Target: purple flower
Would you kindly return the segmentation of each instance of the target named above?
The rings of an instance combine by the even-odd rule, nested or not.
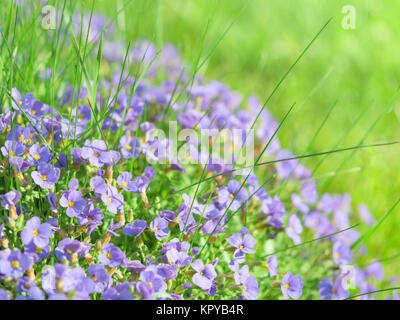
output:
[[[19,252],[21,251],[17,249],[10,252],[7,259],[0,259],[0,273],[5,274],[7,278],[8,276],[14,279],[18,279],[22,277],[26,270],[30,268],[32,264],[31,260],[27,254]]]
[[[275,277],[278,273],[278,263],[277,259],[275,255],[270,255],[267,259],[266,263],[265,261],[264,264],[264,265],[269,272],[269,273],[272,278]]]
[[[350,260],[352,256],[352,253],[348,245],[345,244],[340,241],[336,241],[333,245],[333,258],[335,263],[338,264],[347,264]]]
[[[132,173],[124,171],[121,175],[118,176],[117,180],[117,184],[121,187],[126,191],[130,191],[133,188],[132,183],[134,183],[130,180],[132,180]],[[129,185],[131,184],[131,186],[129,189]]]
[[[50,252],[50,248],[49,245],[47,245],[42,248],[38,247],[32,242],[30,244],[26,245],[25,246],[25,253],[29,255],[33,260],[36,263],[42,261],[42,259],[48,257]]]
[[[129,136],[123,135],[120,140],[121,152],[123,158],[126,159],[137,158],[140,152],[140,143],[138,139],[136,139],[136,137],[131,138],[127,137]]]
[[[243,263],[245,260],[245,254],[252,254],[256,252],[253,248],[255,245],[255,241],[253,237],[249,234],[248,233],[243,235],[239,233],[234,234],[228,238],[228,243],[237,249],[234,253],[234,257],[239,263]]]
[[[165,292],[167,288],[167,286],[162,277],[158,274],[154,268],[149,267],[140,273],[140,279],[141,281],[137,283],[137,289],[140,294],[146,299],[150,299],[153,293],[161,292]]]
[[[2,206],[7,210],[8,210],[12,207],[16,206],[21,196],[21,193],[18,191],[13,190],[3,195],[0,195],[0,199],[2,200]]]
[[[109,212],[116,214],[118,210],[122,211],[123,209],[124,203],[124,199],[122,195],[118,193],[117,189],[111,185],[107,185],[107,189],[105,194],[101,194],[101,198],[104,204],[106,205]]]
[[[253,300],[257,299],[259,292],[258,283],[256,277],[252,276],[246,276],[243,281],[242,284],[242,289],[244,297],[249,300]]]
[[[86,140],[81,152],[81,155],[83,159],[85,159],[89,160],[90,164],[97,167],[102,167],[104,164],[104,162],[100,161],[100,157],[107,149],[107,147],[104,141],[100,140],[94,140],[91,142],[88,140]]]
[[[103,292],[107,285],[111,285],[112,281],[112,279],[105,268],[104,265],[100,264],[93,264],[88,267],[88,272],[90,275],[95,284],[95,287],[94,292],[100,293]]]
[[[300,298],[302,294],[303,285],[302,278],[298,275],[293,276],[291,272],[289,272],[283,277],[282,281],[281,288],[283,294],[286,299],[291,298],[295,299],[299,299]]]
[[[86,200],[82,198],[82,195],[80,191],[68,191],[64,193],[59,202],[62,207],[67,208],[66,213],[68,217],[75,217],[81,213],[84,209],[86,205]]]
[[[91,247],[90,244],[81,242],[77,240],[73,240],[69,238],[67,238],[60,241],[54,251],[55,254],[59,261],[62,262],[66,259],[66,260],[70,262],[71,261],[71,257],[73,253],[76,253],[79,259],[80,258],[85,257],[88,253]]]
[[[295,215],[291,215],[289,218],[289,224],[287,228],[285,229],[286,233],[293,241],[295,245],[299,244],[301,241],[299,234],[301,234],[303,230],[303,227],[299,218]]]
[[[38,144],[33,144],[29,149],[29,154],[28,158],[29,162],[33,165],[37,165],[42,162],[47,163],[51,160],[51,155],[47,147],[43,145],[42,149]]]
[[[168,226],[168,221],[158,216],[150,223],[149,228],[154,231],[155,235],[155,237],[159,240],[166,239],[168,236],[169,231]]]
[[[373,217],[368,208],[365,204],[360,204],[358,207],[358,212],[361,219],[367,224],[371,226],[375,224],[376,223],[376,219]]]
[[[43,248],[48,245],[50,237],[52,236],[52,232],[51,227],[47,222],[42,224],[39,218],[35,216],[26,222],[26,227],[21,233],[21,240],[25,245],[29,245],[31,243],[40,248]]]
[[[268,220],[268,224],[276,228],[281,228],[283,224],[283,217],[286,213],[285,208],[283,204],[277,195],[276,194],[273,198],[269,198],[263,201],[262,204],[262,213],[265,214],[269,216]]]
[[[25,150],[24,146],[20,143],[18,142],[7,140],[9,141],[6,141],[4,146],[2,148],[1,146],[1,151],[4,157],[12,157],[19,156],[23,154]]]
[[[90,179],[90,189],[96,193],[101,195],[106,193],[107,191],[107,186],[103,178],[99,176],[97,176]]]
[[[0,288],[0,301],[3,300],[11,300],[10,296],[9,296],[5,290]]]
[[[110,267],[111,268],[122,266],[124,263],[126,258],[124,253],[117,247],[112,244],[113,243],[108,243],[103,246],[102,250],[102,254],[100,254],[98,258],[101,263]]]
[[[344,299],[348,297],[349,296],[349,292],[343,288],[343,276],[339,276],[335,282],[336,283],[332,283],[332,280],[328,278],[324,278],[319,282],[318,287],[319,291],[319,295],[322,300],[331,300],[333,296],[337,299]]]
[[[143,220],[136,220],[133,224],[131,223],[126,224],[123,230],[123,233],[128,236],[139,236],[144,230],[147,226],[147,222]]]
[[[31,173],[32,179],[33,177],[34,182],[42,188],[47,189],[51,189],[55,186],[54,185],[58,180],[60,176],[60,169],[58,168],[53,168],[50,164],[46,163],[40,163],[38,166],[38,171],[34,171]]]
[[[192,261],[193,257],[189,256],[186,252],[179,251],[175,248],[172,248],[166,252],[164,258],[163,256],[163,261],[167,262],[168,264],[173,265],[176,267],[183,267],[189,265]]]
[[[18,283],[17,288],[18,291],[21,292],[26,292],[30,289],[37,286],[36,285],[35,282],[28,277],[26,276],[22,278],[21,278]]]
[[[243,202],[247,200],[248,196],[247,190],[243,187],[241,187],[241,183],[236,180],[230,180],[227,186],[220,189],[218,196],[218,202],[222,205],[230,206],[229,209],[233,211],[238,210],[241,206]]]
[[[88,228],[88,235],[90,235],[96,228],[98,226],[102,225],[102,220],[104,216],[100,208],[94,206],[92,202],[89,202],[84,212],[76,217],[80,225],[86,225]]]
[[[128,185],[127,191],[129,191],[135,193],[141,193],[145,192],[150,182],[149,178],[148,178],[145,176],[138,176],[130,183]]]
[[[212,280],[216,278],[217,274],[215,271],[214,267],[212,264],[208,264],[204,266],[203,262],[199,259],[198,259],[191,264],[192,268],[196,271],[192,278],[192,282],[196,285],[202,289],[206,291],[212,288],[213,282]]]

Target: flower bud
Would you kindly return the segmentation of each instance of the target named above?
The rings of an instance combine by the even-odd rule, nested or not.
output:
[[[146,209],[150,207],[149,202],[147,196],[145,192],[141,192],[140,195],[141,198],[143,202],[144,208],[146,208]]]
[[[118,215],[118,219],[117,219],[119,223],[120,221],[122,227],[123,226],[125,225],[125,214],[122,212],[121,211]]]
[[[17,216],[16,208],[15,206],[11,206],[9,210],[9,215],[10,219],[14,220],[14,221],[18,219],[18,214]]]

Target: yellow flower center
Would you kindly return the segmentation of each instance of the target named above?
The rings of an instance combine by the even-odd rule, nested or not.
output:
[[[289,283],[287,283],[283,286],[288,290],[289,288]]]
[[[33,231],[33,236],[35,236],[35,237],[39,235],[39,231],[36,229],[34,230]]]
[[[15,154],[15,152],[14,151],[10,151],[9,154],[9,156],[14,156]]]
[[[128,183],[125,181],[123,181],[122,184],[125,188],[126,187],[128,186]]]
[[[232,199],[235,197],[233,196],[235,195],[231,194],[228,196]]]
[[[110,261],[112,258],[112,253],[110,252],[109,251],[106,255],[106,256]]]
[[[32,110],[31,111],[32,115],[34,115],[38,112],[34,109]]]
[[[40,254],[40,252],[41,254],[43,250],[42,249],[42,248],[37,247],[35,250],[35,252]]]
[[[71,250],[67,249],[66,250],[66,251],[68,254],[72,254]]]
[[[24,103],[22,101],[18,101],[18,103],[20,106]]]
[[[45,181],[47,180],[47,176],[43,174],[42,176],[41,174],[41,178],[44,182]]]
[[[22,135],[21,134],[18,138],[18,141],[21,142],[24,140],[24,136]]]
[[[15,260],[14,261],[13,260],[11,264],[13,268],[18,268],[20,264],[19,261]]]
[[[130,145],[126,145],[125,148],[127,151],[130,151],[132,147]]]
[[[75,203],[73,201],[69,201],[68,203],[68,207],[72,208],[73,206],[74,208]]]
[[[96,152],[93,156],[97,158],[99,157],[99,153]]]
[[[112,198],[110,197],[108,197],[108,202],[111,203],[112,202]]]
[[[154,229],[154,231],[158,231],[158,227],[156,226],[152,229]]]
[[[32,286],[28,283],[25,283],[24,286],[26,289],[30,289],[31,287]]]
[[[340,258],[340,254],[337,252],[335,255],[337,259]]]
[[[96,276],[92,276],[92,280],[95,282],[97,282],[97,280],[98,280]]]
[[[41,155],[38,154],[34,155],[34,159],[37,160],[41,159],[40,158],[40,156]]]
[[[79,116],[79,118],[84,118],[84,114],[82,113],[80,113]]]
[[[245,247],[242,245],[240,245],[239,248],[241,250]]]
[[[150,282],[147,282],[147,284],[151,287],[154,285]]]

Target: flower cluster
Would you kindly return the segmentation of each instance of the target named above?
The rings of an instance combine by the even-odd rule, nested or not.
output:
[[[109,71],[108,77],[101,78],[96,87],[66,85],[53,106],[40,101],[33,93],[12,89],[2,108],[0,119],[1,166],[0,269],[0,299],[206,299],[212,296],[221,299],[297,299],[302,298],[341,299],[373,291],[377,282],[385,279],[382,267],[378,261],[362,267],[357,265],[357,259],[366,253],[366,246],[355,252],[351,247],[361,234],[350,227],[353,216],[350,194],[319,194],[313,173],[283,147],[275,133],[279,124],[253,95],[244,100],[241,95],[219,81],[208,81],[199,76],[192,79],[176,48],[167,43],[158,56],[156,46],[148,41],[137,41],[127,53],[132,64],[146,70],[144,75],[127,74],[120,68],[125,54],[123,45],[104,38],[103,62]],[[247,131],[256,123],[256,154],[270,163],[256,168],[238,168],[234,164],[224,164],[211,152],[199,151],[197,139],[187,139],[187,157],[201,157],[207,160],[203,165],[183,164],[162,151],[175,142],[152,134],[157,129],[165,129],[170,120],[176,120],[180,128],[218,130],[222,127]],[[88,41],[99,42],[98,33],[106,23],[104,17],[93,16]],[[360,219],[369,224],[374,222],[366,206],[359,207]],[[309,246],[302,242],[323,237]],[[238,143],[241,147],[247,141],[244,135]],[[37,81],[49,81],[40,76]],[[261,151],[268,142],[266,152]]]

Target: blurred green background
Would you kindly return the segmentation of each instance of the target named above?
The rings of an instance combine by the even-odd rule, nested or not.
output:
[[[397,140],[399,135],[400,103],[398,97],[392,98],[400,83],[399,65],[400,53],[400,25],[399,20],[400,2],[366,1],[325,1],[305,0],[301,1],[263,0],[201,0],[196,1],[180,0],[132,0],[117,20],[120,36],[129,40],[141,38],[155,41],[159,46],[168,41],[177,46],[186,60],[193,63],[201,51],[203,57],[213,53],[200,71],[209,79],[218,79],[243,94],[244,98],[254,92],[263,102],[297,57],[330,17],[334,18],[283,83],[267,106],[279,122],[293,102],[297,103],[296,110],[280,134],[281,144],[297,154],[304,153],[318,128],[323,121],[333,103],[338,100],[337,106],[307,152],[317,152],[333,149],[340,141],[340,146],[353,146],[357,144],[384,110],[390,105],[390,112],[386,112],[366,138],[364,144]],[[366,203],[375,217],[379,220],[399,197],[400,177],[399,146],[358,150],[341,168],[342,173],[337,175],[327,184],[322,178],[320,187],[332,193],[347,192],[352,195],[354,208],[361,202]],[[368,242],[370,250],[367,258],[387,258],[400,252],[400,238],[397,233],[400,223],[399,210],[395,210]],[[349,157],[348,152],[331,155],[318,170],[317,176],[335,172],[343,160]],[[126,1],[105,1],[97,0],[94,7],[96,12],[102,11],[113,17]],[[355,29],[344,29],[341,22],[345,15],[342,11],[344,5],[354,5],[356,17]],[[396,274],[398,261],[394,259],[384,262],[385,269]],[[312,169],[320,158],[311,158],[303,162]],[[359,226],[359,231],[366,231],[367,225]],[[354,125],[355,121],[363,112],[363,117]],[[202,37],[204,33],[205,41],[202,49]]]

